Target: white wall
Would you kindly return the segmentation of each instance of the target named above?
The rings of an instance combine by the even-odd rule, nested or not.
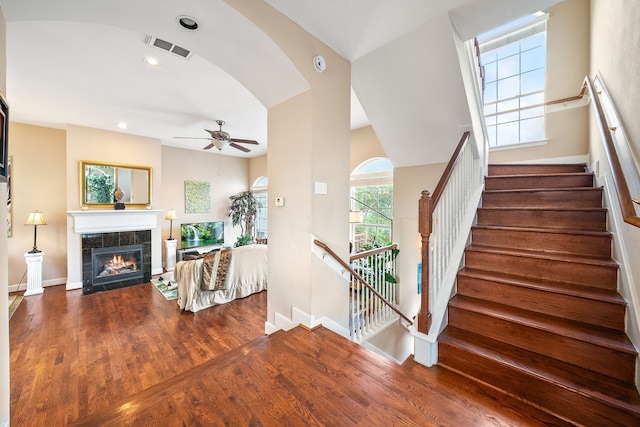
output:
[[[10,383],[9,374],[10,370],[9,329],[9,321],[8,316],[0,316],[0,425],[9,425],[10,413]],[[6,24],[4,14],[0,7],[0,93],[6,96]],[[7,236],[5,232],[0,232],[0,295],[6,295],[8,292],[8,259]],[[3,208],[0,208],[0,224],[6,224],[7,216],[6,203],[2,202]],[[7,187],[6,183],[0,183],[0,201],[7,201]],[[0,313],[8,313],[7,299],[0,299]]]
[[[230,202],[229,196],[249,189],[249,159],[221,155],[215,151],[200,152],[172,147],[162,146],[162,187],[161,191],[164,209],[162,218],[164,218],[167,210],[173,208],[176,212],[177,219],[173,221],[173,237],[179,240],[180,224],[196,222],[225,221],[225,244],[232,247],[240,233],[240,227],[233,227],[228,215]],[[184,181],[204,181],[210,183],[210,213],[185,213]],[[169,221],[162,219],[162,240],[167,239],[169,235]]]
[[[275,41],[310,85],[310,90],[270,108],[268,113],[269,151],[267,166],[269,171],[269,194],[285,197],[285,207],[269,209],[269,288],[267,329],[277,330],[276,314],[292,326],[301,322],[309,325],[317,319],[327,316],[346,325],[348,321],[347,310],[347,290],[343,278],[318,261],[312,251],[312,239],[315,235],[335,250],[341,258],[346,259],[348,255],[349,169],[349,132],[351,67],[347,61],[264,2],[246,2],[239,0],[226,0],[229,4],[251,20]],[[327,70],[321,75],[314,70],[311,59],[322,54],[327,62]],[[313,187],[317,181],[327,184],[327,194],[316,194]],[[305,312],[306,319],[296,320],[293,313]]]
[[[9,152],[12,158],[12,236],[8,241],[9,271],[9,283],[11,292],[18,290],[18,285],[22,284],[21,291],[26,289],[26,268],[24,253],[32,249],[34,232],[33,227],[24,225],[29,213],[37,209],[44,214],[48,225],[37,228],[37,247],[45,252],[42,275],[44,286],[64,284],[67,276],[67,249],[66,232],[67,228],[66,141],[66,132],[62,130],[22,124],[11,122],[10,127],[10,145]]]
[[[638,23],[640,19],[640,3],[636,0],[618,0],[613,2],[604,0],[591,0],[591,54],[590,69],[591,75],[600,72],[621,116],[622,124],[629,136],[636,158],[640,155],[640,126],[638,126],[638,118],[640,111],[640,81],[637,76],[640,69],[640,55],[638,55],[640,43],[640,31],[638,31]]]
[[[637,54],[640,43],[640,34],[637,23],[640,19],[640,3],[634,0],[621,0],[613,2],[604,0],[591,0],[591,74],[600,73],[619,114],[622,127],[630,140],[632,150],[637,160],[640,152],[640,127],[637,119],[640,114],[640,82],[637,77],[640,70],[640,58]],[[616,196],[608,197],[610,225],[616,229],[617,233],[614,237],[614,259],[622,264],[620,274],[622,287],[621,293],[628,303],[627,332],[636,348],[640,348],[640,264],[637,257],[640,252],[640,229],[611,217],[619,211]],[[611,172],[607,165],[606,155],[602,147],[601,138],[593,116],[590,128],[590,164],[596,168],[599,182],[611,185]],[[626,260],[618,245],[624,245],[624,250],[628,254]],[[640,384],[640,369],[635,383]],[[640,194],[631,194],[635,198],[640,198]]]

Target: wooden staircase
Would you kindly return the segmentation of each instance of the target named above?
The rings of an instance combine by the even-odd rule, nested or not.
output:
[[[522,399],[572,423],[591,426],[622,425],[640,425],[640,400],[635,384],[636,351],[624,332],[626,303],[617,292],[618,265],[611,259],[611,235],[606,230],[606,210],[602,206],[602,188],[594,188],[593,175],[585,171],[585,165],[490,165],[481,206],[477,213],[477,225],[472,228],[471,245],[465,250],[465,266],[457,275],[457,292],[448,306],[448,325],[439,338],[439,364]]]

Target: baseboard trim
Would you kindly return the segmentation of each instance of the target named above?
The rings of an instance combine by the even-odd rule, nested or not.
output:
[[[42,286],[44,287],[57,286],[62,285],[66,283],[66,278],[59,278],[57,279],[50,279],[42,282]],[[27,287],[27,283],[22,283],[18,284],[8,285],[8,292],[10,293],[22,291],[26,291]]]

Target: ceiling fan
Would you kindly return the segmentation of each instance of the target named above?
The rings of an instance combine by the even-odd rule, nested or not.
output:
[[[221,150],[228,145],[244,152],[250,152],[251,150],[239,144],[247,144],[258,145],[258,142],[254,140],[231,138],[230,134],[222,130],[222,126],[226,123],[222,120],[216,120],[216,122],[219,126],[219,130],[210,130],[206,129],[204,130],[210,134],[210,137],[174,137],[178,139],[202,139],[211,140],[210,144],[203,148],[205,150],[215,147],[219,150]]]

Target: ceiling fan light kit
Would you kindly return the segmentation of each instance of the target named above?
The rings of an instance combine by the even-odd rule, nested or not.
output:
[[[214,147],[221,151],[224,147],[230,146],[244,152],[250,152],[251,150],[239,144],[246,144],[259,145],[258,141],[252,140],[231,138],[230,134],[222,130],[222,126],[226,123],[222,120],[215,120],[219,127],[219,130],[211,130],[205,129],[211,136],[207,138],[195,137],[176,137],[174,138],[187,139],[206,139],[211,141],[211,143],[202,149],[207,150]]]

